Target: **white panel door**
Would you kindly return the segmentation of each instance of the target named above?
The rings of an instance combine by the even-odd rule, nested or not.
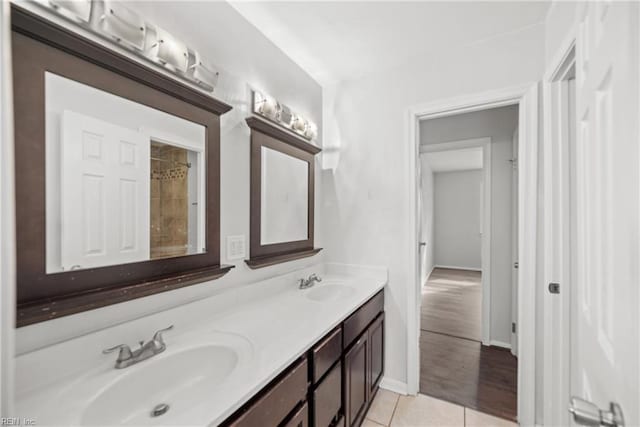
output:
[[[71,111],[64,111],[62,119],[61,150],[62,167],[61,192],[62,225],[61,254],[63,270],[104,266],[146,260],[150,258],[150,141],[147,135]]]
[[[579,37],[577,41],[576,84],[577,108],[577,140],[575,150],[575,216],[576,226],[575,247],[575,296],[572,300],[571,353],[571,394],[595,403],[600,409],[608,409],[611,401],[621,405],[628,426],[640,425],[639,358],[639,249],[640,237],[638,231],[639,178],[638,101],[638,3],[604,2],[588,2],[579,20]]]
[[[518,319],[518,145],[519,131],[517,128],[513,135],[512,144],[512,201],[511,214],[512,224],[511,228],[512,238],[512,249],[511,253],[512,257],[511,261],[512,281],[511,288],[512,292],[511,311],[512,328],[511,339],[511,353],[517,357],[518,339],[517,323]]]

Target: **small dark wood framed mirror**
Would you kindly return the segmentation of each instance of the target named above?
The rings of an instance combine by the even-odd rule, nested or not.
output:
[[[14,94],[17,228],[17,325],[22,326],[219,278],[233,267],[220,265],[220,115],[230,110],[230,106],[140,63],[23,10],[12,6],[12,39]]]
[[[314,248],[314,205],[315,155],[321,151],[318,147],[295,135],[277,126],[256,117],[250,117],[246,121],[251,129],[251,152],[250,165],[251,169],[250,228],[250,259],[245,262],[252,268],[259,268],[310,256],[317,254],[322,248]]]

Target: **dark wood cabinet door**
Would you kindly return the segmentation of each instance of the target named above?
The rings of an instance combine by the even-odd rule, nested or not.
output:
[[[368,354],[368,334],[365,332],[356,342],[350,350],[346,354],[344,360],[344,385],[345,407],[346,425],[350,427],[358,423],[366,410],[370,392],[369,383]]]
[[[340,416],[342,405],[342,365],[339,361],[329,372],[315,389],[313,393],[313,427],[331,427]]]
[[[282,427],[309,427],[309,423],[308,404],[305,402],[300,408]]]
[[[382,378],[384,370],[384,313],[381,313],[371,325],[368,330],[369,350],[369,390],[371,395],[379,384]]]

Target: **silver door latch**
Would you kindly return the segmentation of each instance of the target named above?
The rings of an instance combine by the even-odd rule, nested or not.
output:
[[[578,397],[572,397],[569,410],[573,415],[574,421],[578,424],[588,426],[624,427],[624,420],[622,410],[619,404],[611,402],[610,405],[609,410],[601,410],[593,403]]]

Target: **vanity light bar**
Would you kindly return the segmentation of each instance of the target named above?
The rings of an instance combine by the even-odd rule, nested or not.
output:
[[[253,90],[253,113],[257,114],[270,120],[282,126],[311,141],[316,139],[317,135],[317,125],[313,122],[294,112],[287,106],[279,102],[274,98],[257,90]]]
[[[140,57],[159,65],[180,77],[197,85],[207,91],[213,92],[218,80],[219,72],[213,67],[204,62],[199,53],[191,48],[168,32],[145,21],[142,17],[119,1],[113,0],[41,0],[35,2],[92,32],[124,48]]]

